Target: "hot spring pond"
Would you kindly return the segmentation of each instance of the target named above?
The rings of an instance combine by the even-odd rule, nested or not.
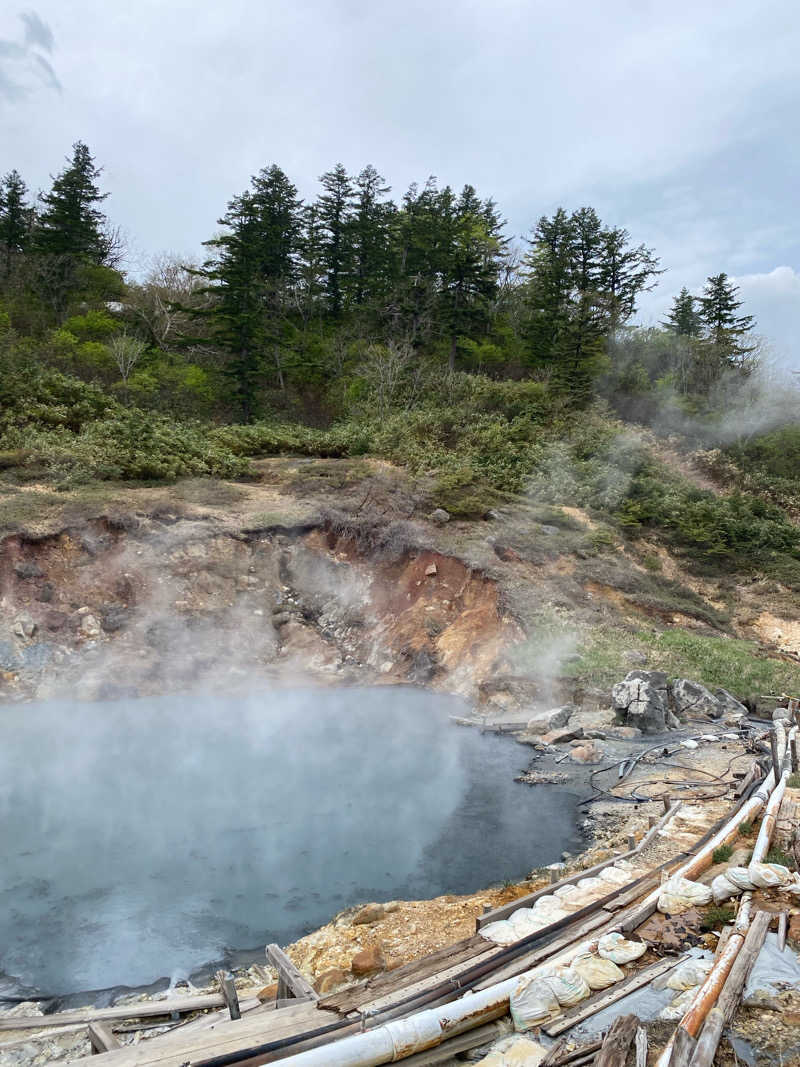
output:
[[[228,697],[178,696],[116,703],[27,705],[2,708],[3,745],[0,754],[0,990],[27,986],[49,996],[185,977],[214,961],[236,958],[271,941],[285,944],[329,920],[339,910],[354,903],[474,891],[493,882],[517,878],[576,846],[576,795],[557,787],[528,788],[512,780],[528,761],[526,750],[508,739],[450,725],[447,714],[462,710],[451,700],[415,690],[382,688],[374,690],[267,691]]]

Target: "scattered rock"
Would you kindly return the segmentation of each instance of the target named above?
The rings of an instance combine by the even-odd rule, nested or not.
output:
[[[581,744],[574,746],[570,752],[570,759],[574,762],[584,764],[593,764],[601,761],[604,756],[604,751],[601,745],[595,740],[587,740]]]
[[[438,573],[438,569],[436,563],[430,563],[425,570],[425,576],[428,577],[436,576]]]
[[[714,695],[722,708],[722,715],[726,722],[737,722],[748,715],[747,708],[735,697],[729,691],[719,688],[714,691]]]
[[[263,1003],[274,1001],[277,997],[278,983],[276,982],[264,987],[256,993],[258,1000]]]
[[[550,784],[566,784],[569,779],[567,773],[557,771],[549,772],[541,772],[532,770],[528,770],[515,777],[516,782],[532,786]]]
[[[40,566],[34,562],[23,561],[14,565],[14,571],[17,577],[23,580],[29,580],[44,577],[44,572]]]
[[[291,621],[292,617],[291,613],[286,610],[273,613],[272,620],[274,626],[279,627],[285,626]]]
[[[541,524],[541,531],[545,534],[549,536],[553,536],[557,535],[561,532],[559,528],[555,526],[547,524]]]
[[[642,731],[636,727],[628,726],[615,726],[607,728],[603,732],[604,738],[619,740],[629,740],[642,736]]]
[[[574,727],[580,727],[586,737],[600,736],[604,736],[608,728],[616,725],[616,713],[610,709],[594,711],[578,711],[569,718],[569,726]]]
[[[54,609],[48,609],[43,616],[43,624],[45,628],[51,632],[57,632],[64,628],[68,620],[67,613]]]
[[[543,713],[539,713],[530,719],[527,724],[527,729],[530,733],[539,734],[545,734],[564,727],[568,724],[575,709],[573,705],[566,705]]]
[[[39,602],[46,603],[50,603],[54,597],[55,591],[54,585],[48,581],[43,583],[39,590],[36,598]]]
[[[443,525],[450,521],[451,516],[444,508],[436,508],[429,517],[431,522],[437,525]]]
[[[678,717],[690,715],[708,715],[714,718],[720,718],[723,712],[723,707],[719,700],[707,689],[699,683],[684,679],[677,679],[671,687],[672,697]]]
[[[80,625],[80,631],[85,637],[92,638],[98,637],[101,632],[101,625],[97,618],[91,614],[87,614],[82,617]]]
[[[677,953],[699,944],[703,938],[701,927],[703,919],[703,913],[694,907],[679,915],[667,916],[656,912],[641,926],[637,929],[637,936],[643,941],[657,948],[659,953]]]
[[[547,745],[564,744],[583,737],[582,729],[569,726],[563,729],[551,731],[541,736],[540,741]]]
[[[625,723],[638,729],[645,733],[659,733],[666,729],[668,707],[667,698],[667,677],[663,672],[634,670],[629,673],[623,681],[615,684],[612,690],[612,699],[615,710],[625,718]]]
[[[350,974],[340,968],[334,967],[325,971],[317,977],[313,984],[317,993],[323,995],[335,992],[342,987],[350,983],[353,977]]]
[[[351,971],[354,976],[361,977],[376,973],[385,969],[386,964],[381,944],[366,947],[354,956],[351,962]]]
[[[370,903],[361,908],[352,920],[353,925],[368,925],[379,921],[384,918],[385,910],[382,904],[376,903]]]
[[[116,632],[124,628],[130,618],[130,612],[125,608],[119,605],[104,605],[101,609],[101,621],[102,629],[108,633]]]
[[[21,638],[26,639],[33,637],[37,629],[37,625],[31,616],[27,613],[23,612],[16,617],[13,624],[13,630],[14,634]]]

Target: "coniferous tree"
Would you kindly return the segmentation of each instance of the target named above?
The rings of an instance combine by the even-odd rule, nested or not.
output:
[[[329,310],[334,320],[341,317],[353,267],[352,230],[353,185],[351,180],[342,164],[337,164],[334,169],[322,175],[320,181],[324,190],[318,201],[319,216],[325,235],[323,249],[326,292]]]
[[[57,256],[68,256],[100,265],[105,264],[111,249],[111,243],[105,231],[106,218],[98,206],[109,194],[99,192],[98,181],[103,168],[97,168],[87,146],[82,142],[76,142],[69,164],[54,180],[50,192],[41,195],[42,208],[37,219],[34,235],[35,248],[40,253]]]
[[[674,298],[672,306],[663,324],[666,329],[680,337],[695,338],[700,337],[703,331],[703,321],[695,298],[684,285],[678,295]]]
[[[613,333],[630,319],[635,312],[637,299],[640,293],[651,291],[655,286],[659,275],[663,273],[653,250],[643,244],[636,247],[629,247],[630,234],[625,229],[614,227],[602,230],[601,238],[599,281],[607,316],[609,333]]]
[[[27,202],[27,186],[17,171],[13,170],[4,177],[0,186],[0,253],[2,257],[4,276],[10,273],[13,258],[26,252],[29,246],[33,212],[31,207]]]
[[[384,296],[391,281],[391,243],[390,224],[395,205],[383,199],[391,189],[372,165],[367,165],[355,179],[355,203],[351,224],[350,242],[352,247],[353,267],[351,287],[353,304],[358,308],[372,299]]]
[[[300,225],[300,205],[295,188],[279,167],[273,165],[262,170],[253,180],[251,189],[231,200],[226,213],[218,222],[224,229],[223,234],[205,243],[215,253],[203,266],[201,273],[209,283],[205,291],[215,298],[211,308],[198,313],[209,319],[213,336],[228,356],[226,369],[233,381],[235,396],[245,421],[249,421],[258,409],[259,395],[269,356],[274,365],[280,388],[285,388],[284,372],[281,354],[290,292],[296,281]]]
[[[749,353],[756,347],[745,342],[745,337],[755,326],[754,316],[736,314],[743,303],[738,297],[738,288],[724,272],[710,277],[699,300],[701,318],[706,330],[706,339],[715,349],[719,356],[721,363],[736,367],[743,366]]]

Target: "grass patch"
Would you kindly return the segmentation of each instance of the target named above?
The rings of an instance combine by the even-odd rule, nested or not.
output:
[[[729,859],[733,853],[733,849],[730,844],[726,844],[715,849],[712,855],[713,864],[717,864],[725,862]]]
[[[800,788],[800,774],[796,773],[790,775],[787,780],[787,786],[791,788]]]
[[[751,837],[754,833],[754,827],[752,821],[742,821],[739,825],[739,832],[742,836],[747,837]]]
[[[704,912],[701,924],[701,929],[707,932],[718,928],[728,924],[733,920],[735,913],[733,907],[721,906],[711,906]]]
[[[766,858],[766,862],[780,865],[789,868],[794,867],[794,860],[790,855],[778,847],[772,846],[768,852]]]

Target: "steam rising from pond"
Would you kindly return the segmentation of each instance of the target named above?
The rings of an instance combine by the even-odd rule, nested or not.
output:
[[[238,949],[287,942],[328,921],[340,909],[359,902],[472,891],[551,861],[576,843],[576,796],[552,787],[532,789],[513,783],[513,774],[527,763],[525,751],[510,740],[450,726],[446,713],[462,710],[447,698],[416,690],[383,688],[374,690],[259,691],[230,697],[186,695],[116,703],[27,705],[4,709],[5,744],[0,756],[0,821],[4,861],[0,875],[0,972],[49,994],[150,983],[159,978],[187,974]]]

